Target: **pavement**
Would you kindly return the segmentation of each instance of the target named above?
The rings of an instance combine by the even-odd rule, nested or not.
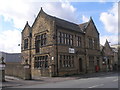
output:
[[[25,86],[26,85],[27,86],[39,84],[50,83],[63,82],[63,81],[74,80],[86,78],[94,77],[98,77],[106,75],[109,75],[114,73],[116,72],[99,72],[95,73],[87,74],[79,75],[75,75],[64,77],[40,77],[30,80],[24,80],[16,77],[10,76],[5,76],[5,79],[6,81],[2,83],[2,87],[5,88],[16,87]]]

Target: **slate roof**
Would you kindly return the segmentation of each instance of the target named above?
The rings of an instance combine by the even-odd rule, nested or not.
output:
[[[79,24],[80,28],[84,31],[87,26],[89,22],[84,22],[86,23]]]
[[[80,32],[83,33],[81,29],[78,24],[73,23],[62,19],[58,18],[54,16],[52,16],[44,12],[42,8],[41,7],[40,13],[39,11],[38,15],[35,20],[33,24],[37,21],[36,20],[40,14],[43,14],[53,19],[54,21],[55,19],[55,22],[56,26],[60,27],[74,31]]]
[[[65,20],[61,19],[55,17],[55,21],[57,26],[69,29],[69,30],[73,30],[78,32],[82,32],[82,31],[78,24],[73,23]]]
[[[55,21],[56,26],[64,28],[72,31],[76,31],[81,33],[85,33],[85,30],[90,22],[91,20],[92,22],[92,18],[90,16],[90,20],[87,22],[80,24],[76,24],[62,19],[58,18],[54,16],[52,16],[48,14],[43,11],[42,6],[41,9],[36,18],[32,26],[33,27],[37,19],[40,15],[45,15],[51,18]]]

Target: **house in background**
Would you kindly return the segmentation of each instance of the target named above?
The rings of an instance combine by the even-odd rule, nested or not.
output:
[[[112,45],[111,47],[109,43],[106,39],[105,45],[103,47],[101,44],[101,53],[103,61],[103,63],[102,67],[103,71],[112,71],[114,69],[118,69],[116,67],[118,66],[116,66],[118,62],[118,50],[117,49],[112,47]]]
[[[96,27],[92,18],[87,22],[80,24],[76,24],[62,19],[56,18],[58,17],[51,16],[45,13],[42,8],[41,9],[32,26],[29,25],[28,22],[26,24],[22,32],[22,42],[21,49],[22,62],[23,64],[27,62],[27,63],[31,65],[31,73],[32,77],[39,76],[59,76],[76,74],[87,73],[91,73],[96,71],[95,68],[96,65],[100,67],[98,68],[102,68],[102,61],[100,51],[99,33]]]
[[[0,50],[0,57],[4,57],[4,62],[7,63],[21,63],[21,53],[11,53],[1,52]]]

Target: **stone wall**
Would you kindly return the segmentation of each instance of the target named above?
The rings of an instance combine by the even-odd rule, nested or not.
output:
[[[30,70],[26,70],[23,65],[22,65],[19,63],[6,63],[5,71],[5,75],[13,76],[18,77],[24,79],[26,79],[30,77]]]

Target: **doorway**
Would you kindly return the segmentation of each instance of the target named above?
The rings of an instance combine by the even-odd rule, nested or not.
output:
[[[82,72],[83,71],[82,64],[82,58],[79,58],[79,72]]]

